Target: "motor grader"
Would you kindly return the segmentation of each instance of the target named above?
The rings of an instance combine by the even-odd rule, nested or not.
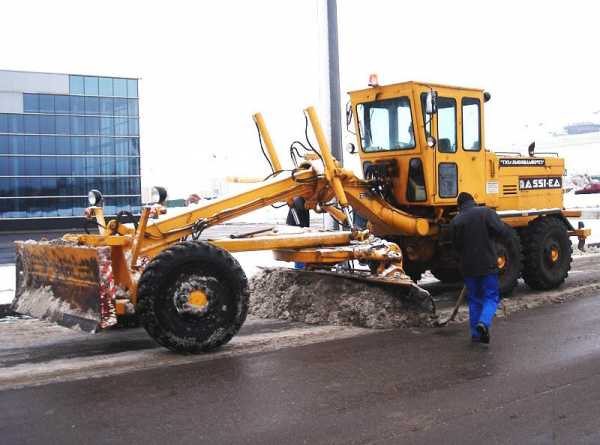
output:
[[[317,270],[378,285],[394,286],[415,297],[428,299],[429,295],[415,283],[426,269],[443,281],[460,281],[459,264],[449,241],[448,227],[457,210],[457,193],[470,191],[477,203],[493,207],[512,229],[510,238],[497,240],[501,290],[508,294],[520,277],[535,290],[558,287],[568,275],[571,259],[571,235],[584,241],[590,230],[572,227],[567,218],[581,215],[563,208],[562,181],[564,161],[557,157],[488,152],[484,147],[484,104],[490,96],[482,90],[414,82],[381,86],[373,81],[369,88],[349,93],[348,126],[357,136],[349,151],[359,153],[362,169],[360,176],[342,166],[332,155],[313,107],[305,109],[306,141],[292,144],[290,151],[295,168],[283,168],[261,114],[254,115],[263,151],[273,171],[265,180],[236,195],[210,200],[176,215],[161,215],[167,191],[156,187],[152,203],[144,206],[135,225],[119,217],[106,221],[101,192],[92,189],[86,214],[100,227],[98,234],[67,234],[58,242],[17,242],[17,288],[13,307],[17,311],[88,331],[105,329],[134,314],[156,342],[175,351],[195,353],[214,349],[228,342],[238,332],[246,317],[249,295],[246,276],[232,253],[259,250],[272,250],[276,260],[304,263],[307,270]],[[278,203],[286,203],[297,220],[298,202],[309,210],[328,214],[339,223],[341,230],[325,231],[310,228],[242,234],[231,238],[203,239],[202,231],[254,210]],[[339,266],[355,260],[370,267],[358,271]],[[316,139],[318,150],[309,140]]]

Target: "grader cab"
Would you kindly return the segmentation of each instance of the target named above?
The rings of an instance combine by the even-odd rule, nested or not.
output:
[[[584,240],[589,231],[571,227],[566,216],[578,216],[563,209],[561,185],[564,163],[556,157],[498,156],[485,150],[483,126],[483,104],[488,95],[479,90],[409,82],[350,92],[349,117],[353,116],[363,173],[358,176],[343,167],[332,157],[314,108],[305,109],[307,141],[291,147],[295,168],[284,170],[260,113],[254,117],[273,172],[262,182],[235,196],[214,199],[178,215],[161,215],[167,191],[158,187],[152,204],[144,206],[135,224],[120,218],[105,220],[102,193],[91,190],[86,214],[99,225],[99,234],[67,234],[58,242],[17,242],[17,287],[13,308],[19,312],[92,331],[114,326],[120,319],[135,316],[158,343],[176,351],[196,353],[213,349],[231,340],[245,320],[249,298],[246,276],[231,252],[272,249],[277,260],[303,262],[308,269],[360,280],[367,285],[393,286],[412,298],[429,299],[429,294],[415,283],[428,268],[443,281],[460,281],[458,261],[448,242],[447,227],[457,211],[456,198],[460,190],[472,193],[478,203],[494,207],[514,230],[510,239],[498,241],[502,292],[508,293],[521,275],[530,286],[544,289],[559,286],[567,275],[571,259],[571,235]],[[343,229],[339,231],[300,229],[243,234],[232,238],[200,240],[204,230],[251,211],[277,203],[287,203],[295,214],[297,198],[302,198],[306,209],[331,215]],[[370,267],[351,271],[338,266],[356,260]],[[307,139],[309,122],[319,149]],[[368,221],[367,227],[358,227],[355,214]]]

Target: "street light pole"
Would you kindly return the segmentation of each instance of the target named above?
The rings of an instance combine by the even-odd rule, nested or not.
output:
[[[341,127],[341,107],[340,98],[341,94],[340,85],[339,58],[338,35],[337,7],[336,0],[327,0],[327,6],[328,49],[329,92],[330,112],[330,131],[331,149],[333,156],[343,164],[343,157]]]

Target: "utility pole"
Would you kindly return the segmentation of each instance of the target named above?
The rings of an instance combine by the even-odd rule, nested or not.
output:
[[[341,93],[340,86],[339,57],[338,31],[337,8],[336,0],[326,0],[327,4],[328,54],[329,88],[330,118],[330,143],[333,156],[343,164],[343,157],[341,127],[341,108],[340,97]]]

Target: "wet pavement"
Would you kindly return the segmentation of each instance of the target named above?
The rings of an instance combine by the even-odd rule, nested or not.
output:
[[[0,392],[0,435],[3,443],[166,443],[329,443],[600,443],[600,295],[591,295],[560,305],[553,305],[515,314],[495,323],[491,347],[470,344],[464,325],[454,325],[445,329],[395,330],[268,352],[229,357],[95,379],[74,381]]]

